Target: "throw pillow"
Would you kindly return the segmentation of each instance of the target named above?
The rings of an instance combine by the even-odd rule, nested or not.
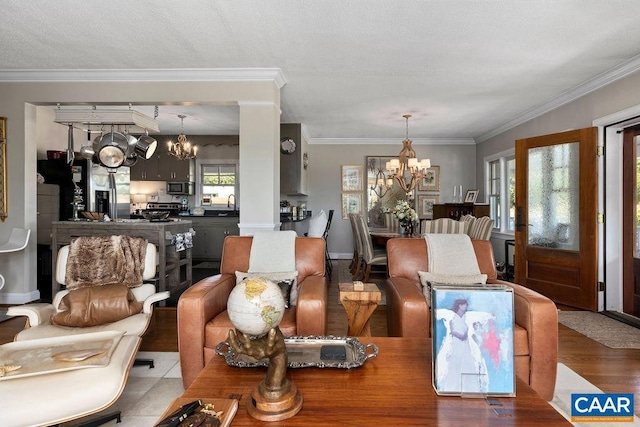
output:
[[[73,327],[81,327],[96,326],[115,322],[141,312],[143,308],[143,303],[136,300],[130,289],[126,286],[117,284],[78,289],[72,290],[62,298],[60,308],[64,310],[51,316],[51,324]]]
[[[258,273],[252,273],[236,271],[236,285],[243,281],[245,279],[250,278],[263,277],[275,283],[279,286],[285,301],[285,307],[288,308],[296,305],[298,296],[297,281],[298,271],[290,272]]]
[[[309,229],[307,235],[309,237],[323,237],[324,232],[326,228],[326,226],[328,219],[326,214],[324,210],[321,210],[317,215],[310,218],[309,223]]]

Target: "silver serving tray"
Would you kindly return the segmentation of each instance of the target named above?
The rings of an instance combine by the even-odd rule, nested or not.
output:
[[[315,367],[322,368],[339,368],[350,369],[362,366],[366,360],[378,356],[378,347],[372,343],[366,345],[360,342],[358,338],[354,337],[314,336],[293,336],[284,339],[288,354],[288,368],[297,368]],[[236,367],[267,367],[270,360],[266,358],[258,360],[244,354],[237,353],[228,342],[221,342],[216,347],[216,354],[224,357],[227,364]],[[346,360],[323,360],[320,356],[320,350],[323,345],[341,345],[345,347],[346,353]]]

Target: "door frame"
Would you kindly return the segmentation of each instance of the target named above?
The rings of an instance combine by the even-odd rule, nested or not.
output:
[[[515,232],[516,246],[516,282],[544,294],[558,303],[589,310],[598,310],[599,294],[597,285],[598,277],[597,255],[598,230],[596,219],[598,194],[593,195],[597,185],[597,161],[596,148],[598,144],[597,128],[588,127],[516,140],[516,168],[518,172],[516,179],[516,228]],[[529,245],[528,240],[530,229],[528,214],[528,200],[529,153],[532,148],[556,146],[579,142],[578,158],[579,180],[579,248],[565,251],[560,248]]]
[[[599,211],[604,213],[605,222],[599,226],[600,243],[599,266],[599,280],[605,282],[605,292],[600,292],[599,305],[599,310],[623,312],[623,280],[622,211],[622,154],[623,142],[621,130],[627,127],[640,124],[640,104],[593,120],[592,125],[598,127],[598,138],[599,144],[604,146],[605,156],[599,160],[602,164],[598,187],[602,194],[598,202],[603,204]]]

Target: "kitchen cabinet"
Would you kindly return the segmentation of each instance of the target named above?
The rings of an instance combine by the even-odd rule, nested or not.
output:
[[[166,145],[161,143],[152,157],[146,160],[140,159],[130,169],[130,180],[135,181],[194,181],[195,173],[195,160],[180,160],[168,153]]]
[[[240,217],[234,216],[229,217],[191,217],[193,227],[196,233],[194,237],[194,245],[192,251],[192,257],[197,260],[220,261],[222,254],[222,250],[224,238],[229,235],[239,235],[238,221]]]
[[[306,142],[302,140],[302,135],[301,124],[281,124],[280,131],[281,139],[290,138],[295,142],[295,150],[291,153],[284,153],[280,150],[280,193],[291,196],[308,195],[308,174],[306,164],[308,161],[307,146]]]
[[[188,160],[179,160],[166,151],[159,156],[159,163],[158,161],[160,180],[166,181],[176,181],[180,182],[185,181],[190,182],[194,182],[194,178],[195,160],[192,159]]]

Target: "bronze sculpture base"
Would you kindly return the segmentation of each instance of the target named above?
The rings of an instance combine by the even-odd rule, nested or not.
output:
[[[303,397],[293,382],[285,379],[285,381],[280,389],[274,390],[268,390],[265,385],[264,381],[255,387],[249,399],[247,399],[247,411],[252,417],[262,421],[277,421],[287,419],[293,417],[301,410],[303,402]]]

